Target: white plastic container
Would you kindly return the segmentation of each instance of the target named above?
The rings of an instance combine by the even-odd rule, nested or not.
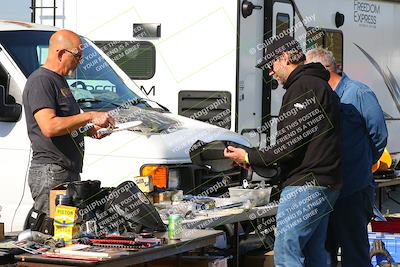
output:
[[[235,198],[241,198],[250,199],[252,203],[256,206],[260,206],[268,204],[270,200],[270,198],[272,187],[253,189],[245,189],[241,186],[235,186],[237,187],[233,187],[229,188],[229,191],[230,197]]]

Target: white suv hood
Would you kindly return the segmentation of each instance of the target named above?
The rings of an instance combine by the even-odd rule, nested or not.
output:
[[[143,132],[136,130],[143,125],[133,129],[116,132],[100,140],[89,140],[92,138],[86,138],[86,155],[125,157],[147,159],[154,159],[154,161],[167,163],[172,162],[177,163],[190,162],[189,151],[190,147],[198,140],[209,142],[217,140],[232,141],[247,146],[251,145],[247,139],[235,132],[181,116],[170,114],[155,112],[162,116],[162,120],[163,127],[161,131],[150,132],[146,131]],[[165,124],[166,120],[169,123]]]

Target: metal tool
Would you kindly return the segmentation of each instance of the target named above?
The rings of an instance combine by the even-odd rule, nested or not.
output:
[[[98,133],[102,135],[111,134],[111,133],[120,131],[135,127],[140,125],[144,122],[140,121],[132,121],[130,122],[122,123],[115,126],[115,128],[102,128],[97,131]]]
[[[13,245],[18,248],[29,253],[30,253],[34,255],[41,254],[40,252],[34,249],[32,249],[28,247],[26,248],[22,246],[18,245],[15,242]]]

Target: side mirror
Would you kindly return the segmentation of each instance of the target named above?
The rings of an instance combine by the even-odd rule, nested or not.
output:
[[[8,95],[4,86],[0,85],[0,121],[5,122],[17,122],[19,119],[21,115],[22,111],[22,105],[16,103],[14,97]]]
[[[229,145],[241,148],[245,150],[250,148],[241,145],[234,142],[228,141],[213,141],[209,143],[199,140],[194,143],[189,152],[192,163],[199,166],[205,167],[210,170],[214,172],[223,172],[232,169],[233,162],[231,160],[224,157],[224,149]],[[253,166],[253,171],[260,176],[264,178],[270,179],[271,184],[279,183],[279,176],[281,172],[280,166],[276,164],[272,164],[267,167],[263,167]],[[249,173],[247,180],[251,180],[252,174],[253,173]]]
[[[279,178],[277,177],[281,174],[281,170],[280,167],[276,164],[272,164],[271,166],[265,167],[253,166],[253,171],[259,175],[260,176],[265,178],[274,179]]]
[[[198,139],[192,146],[189,152],[190,157],[192,162],[196,165],[204,167],[213,172],[225,172],[233,168],[233,161],[224,157],[224,150],[226,146],[224,141],[213,141],[209,143],[204,142]]]

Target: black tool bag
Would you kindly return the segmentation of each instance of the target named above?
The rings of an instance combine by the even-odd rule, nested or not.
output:
[[[48,235],[53,235],[54,233],[54,228],[53,224],[54,220],[47,216],[44,212],[37,210],[32,207],[27,216],[24,226],[24,230],[26,229],[30,229],[33,231],[38,231]]]
[[[24,229],[30,229],[33,231],[39,231],[45,217],[46,217],[46,213],[43,212],[35,209],[32,207],[27,216],[26,221],[25,219]]]
[[[138,233],[142,231],[146,231],[150,232],[155,231],[166,231],[166,226],[162,221],[158,212],[143,192],[138,188],[134,182],[130,181],[127,181],[122,183],[112,190],[107,197],[107,202],[105,206],[105,213],[107,214],[105,218],[115,218],[112,222],[103,225],[108,231],[113,232],[117,231],[121,233],[122,231],[134,232]]]
[[[93,219],[96,211],[102,211],[104,208],[104,203],[100,205],[96,204],[108,193],[100,189],[101,182],[97,180],[87,180],[83,181],[76,181],[69,183],[67,187],[66,194],[71,197],[73,206],[79,208],[78,217],[79,221],[87,221]],[[96,203],[95,208],[93,208],[88,211],[87,207],[93,207],[93,203]]]
[[[53,219],[49,217],[45,216],[38,231],[45,234],[50,235],[54,235],[54,219]]]
[[[100,188],[101,182],[97,180],[87,180],[83,181],[74,181],[69,183],[67,187],[66,194],[70,196],[71,196],[73,204],[75,207],[79,207],[84,206],[86,202],[87,202],[95,195],[100,191]]]

